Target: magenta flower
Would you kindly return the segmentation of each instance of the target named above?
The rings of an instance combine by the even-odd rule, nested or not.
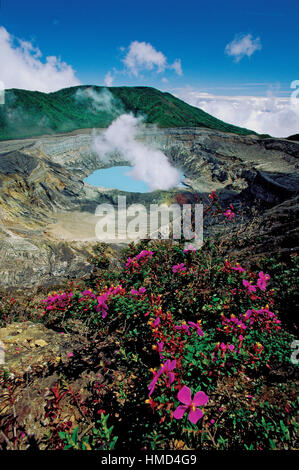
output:
[[[257,282],[257,286],[258,286],[260,290],[264,291],[266,290],[267,282],[270,278],[270,275],[268,274],[264,274],[262,270],[260,273],[259,271],[259,278]]]
[[[231,267],[231,269],[239,272],[244,272],[245,270],[245,269],[241,267],[239,263],[238,264],[237,262],[235,267]]]
[[[224,213],[223,215],[230,221],[235,217],[235,213],[230,209],[227,209]]]
[[[163,341],[161,342],[157,342],[157,345],[155,345],[154,344],[153,349],[158,351],[160,358],[160,359],[164,359],[164,356],[162,354],[164,347],[164,343]]]
[[[186,267],[185,267],[184,263],[180,263],[182,264],[174,265],[172,268],[173,273],[183,272],[186,271]]]
[[[209,397],[205,393],[201,391],[196,393],[192,401],[190,388],[184,385],[179,392],[177,398],[184,405],[179,405],[175,410],[173,415],[175,419],[181,419],[185,413],[185,412],[189,410],[189,420],[195,425],[199,419],[202,418],[203,414],[202,410],[196,407],[205,405],[209,401]]]
[[[198,335],[200,336],[204,336],[204,332],[202,331],[201,326],[199,322],[197,323],[191,322],[193,321],[188,321],[188,323],[190,326],[195,328]]]
[[[140,287],[138,291],[136,289],[132,289],[131,291],[131,295],[134,295],[139,296],[145,293],[146,292],[146,288],[144,287]]]
[[[133,266],[134,260],[134,259],[129,257],[128,257],[126,265],[127,268],[131,266],[132,264]]]
[[[49,295],[47,299],[41,301],[47,304],[46,310],[52,310],[56,308],[65,308],[67,304],[63,301],[69,301],[74,294],[72,293],[68,293],[56,294],[56,293],[52,295],[54,296]]]
[[[146,250],[142,250],[137,256],[136,254],[136,260],[141,260],[139,259],[145,258],[147,257],[151,259],[153,255],[153,252],[151,251]]]
[[[82,296],[87,296],[93,299],[94,299],[97,297],[92,293],[93,292],[89,290],[85,290],[82,292]]]
[[[102,318],[105,318],[107,315],[108,307],[106,303],[106,302],[108,298],[108,293],[106,293],[99,296],[97,298],[98,303],[95,308],[96,312],[101,312],[102,314]]]
[[[82,295],[86,296],[91,294],[93,293],[89,290],[84,290],[82,293]]]
[[[176,360],[170,361],[172,360],[167,360],[163,367],[164,367],[163,373],[167,374],[166,375],[166,381],[168,386],[169,386],[174,382],[175,378],[175,376],[173,372],[171,372],[175,369],[176,365]]]
[[[155,375],[148,387],[149,391],[149,397],[150,397],[154,390],[157,382],[160,377],[162,374],[166,374],[166,384],[169,386],[174,382],[175,376],[173,372],[171,372],[175,369],[176,365],[176,360],[170,361],[172,360],[167,360],[162,366],[158,372],[159,373],[155,373]]]
[[[104,293],[97,297],[97,304],[95,307],[95,311],[100,313],[101,311],[102,315],[103,320],[107,315],[108,307],[107,303],[106,303],[109,298],[110,297],[118,294],[122,290],[122,286],[118,285],[117,287],[111,286],[108,291]]]
[[[189,244],[183,251],[184,253],[188,253],[190,251],[196,252],[196,248],[191,244]]]
[[[137,267],[137,268],[141,266],[140,265],[138,262],[138,261],[142,260],[146,261],[147,259],[151,259],[154,253],[151,251],[146,250],[142,250],[135,258],[132,258],[128,257],[126,264],[126,268]]]
[[[113,296],[118,294],[122,289],[122,285],[118,285],[116,288],[112,287],[109,288],[108,295],[113,295]]]
[[[247,281],[248,280],[243,279],[242,284],[243,282],[243,286],[247,288],[249,293],[254,292],[256,292],[256,286],[252,285],[251,282]]]
[[[190,330],[189,332],[190,326],[185,323],[187,322],[183,322],[181,325],[177,325],[176,324],[175,329],[182,330],[190,335]]]

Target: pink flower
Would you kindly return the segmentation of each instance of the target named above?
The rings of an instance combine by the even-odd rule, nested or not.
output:
[[[188,323],[190,326],[195,328],[198,335],[200,336],[204,336],[204,333],[201,328],[200,322],[196,323],[192,322],[193,321],[188,321]]]
[[[127,268],[131,266],[132,264],[133,266],[134,260],[134,259],[129,257],[128,257],[126,265]]]
[[[67,354],[68,359],[69,358],[73,357],[74,353],[73,355],[73,352],[71,352]]]
[[[189,420],[195,425],[199,419],[203,417],[203,411],[196,407],[205,405],[209,401],[209,397],[205,393],[201,391],[196,393],[192,401],[190,388],[184,385],[179,392],[177,398],[184,405],[179,405],[175,410],[173,415],[175,419],[181,419],[185,413],[185,412],[189,410]]]
[[[190,251],[196,252],[196,248],[191,244],[189,244],[183,251],[184,253],[188,253]]]
[[[264,274],[262,270],[260,273],[259,271],[259,278],[257,282],[257,286],[258,286],[260,290],[265,291],[266,289],[267,282],[270,278],[270,275],[268,274]]]
[[[91,294],[92,292],[89,290],[84,290],[82,293],[82,295],[85,295],[83,296]]]
[[[95,308],[96,312],[101,312],[102,314],[102,318],[104,319],[107,315],[108,306],[107,306],[106,302],[108,298],[108,293],[106,293],[99,296],[97,298],[98,303]]]
[[[235,267],[231,267],[231,269],[239,272],[243,272],[246,270],[240,266],[239,263],[238,264],[237,262]]]
[[[175,328],[175,329],[182,330],[190,335],[189,328],[191,327],[187,325],[186,322],[184,322],[180,325],[176,325]]]
[[[158,372],[159,373],[155,373],[155,375],[148,387],[149,391],[149,397],[150,397],[154,390],[157,382],[160,377],[162,374],[166,374],[166,382],[167,386],[169,386],[174,382],[175,376],[173,372],[172,372],[176,366],[176,360],[170,361],[172,360],[167,360],[162,366]]]
[[[252,292],[256,292],[256,286],[252,285],[251,282],[250,282],[246,280],[244,278],[242,282],[244,287],[247,287],[249,293]]]
[[[227,209],[224,213],[223,215],[230,221],[235,217],[235,213],[233,212],[231,211],[233,210]]]
[[[185,267],[184,263],[180,263],[182,264],[174,265],[172,268],[173,273],[183,272],[186,271],[186,267]]]
[[[162,354],[164,347],[164,343],[163,341],[161,342],[157,342],[157,345],[155,345],[154,344],[153,349],[158,351],[160,358],[160,359],[164,359],[164,356]]]
[[[144,287],[140,287],[138,291],[136,289],[132,289],[131,292],[131,296],[136,295],[136,296],[140,296],[146,292],[146,288]]]
[[[140,259],[148,257],[148,258],[152,258],[153,254],[153,252],[151,251],[146,250],[142,250],[137,256],[136,254],[136,260],[140,260]]]

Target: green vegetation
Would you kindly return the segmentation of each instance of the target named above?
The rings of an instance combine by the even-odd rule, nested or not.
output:
[[[168,240],[143,241],[136,245],[132,244],[123,250],[120,267],[116,270],[109,269],[104,245],[99,247],[97,256],[92,261],[96,269],[90,278],[71,283],[61,291],[49,293],[37,310],[32,309],[29,318],[63,334],[72,334],[76,320],[89,331],[89,344],[68,353],[68,361],[57,366],[57,383],[45,392],[46,401],[43,420],[47,425],[36,444],[48,449],[147,450],[171,449],[226,450],[292,450],[298,448],[297,424],[298,402],[296,386],[298,367],[292,360],[294,336],[291,332],[290,309],[295,309],[297,302],[298,257],[296,253],[262,258],[249,267],[247,259],[226,258],[220,239],[207,239],[201,249],[196,250],[192,244],[174,243]],[[9,448],[24,449],[28,443],[30,429],[16,426],[13,414],[2,412],[2,437]],[[17,383],[4,368],[0,381],[7,411],[27,386],[27,381]],[[90,380],[87,396],[72,387],[84,370],[94,371],[97,380]],[[14,312],[23,311],[12,298],[7,309],[2,308],[2,320],[6,323],[16,319]],[[237,215],[228,208],[224,213],[227,223],[233,224]],[[220,207],[212,192],[210,208]]]
[[[5,91],[5,105],[0,107],[0,140],[31,137],[46,134],[70,132],[77,129],[106,127],[119,115],[124,112],[131,112],[135,115],[141,115],[145,117],[145,122],[163,127],[204,127],[241,135],[256,134],[252,131],[228,124],[195,107],[189,105],[168,93],[164,93],[156,89],[147,87],[113,87],[109,88],[94,86],[78,86],[60,90],[56,92],[47,94],[42,92],[13,89]]]
[[[299,134],[294,134],[296,135],[292,135],[287,138],[287,140],[295,141],[299,141]]]

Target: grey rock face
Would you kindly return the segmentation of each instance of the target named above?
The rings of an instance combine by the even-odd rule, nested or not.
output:
[[[69,277],[79,277],[91,271],[92,267],[86,260],[95,244],[94,227],[91,222],[97,205],[104,202],[116,204],[118,194],[126,194],[114,189],[97,188],[84,183],[83,179],[97,169],[128,163],[123,156],[116,154],[104,159],[93,151],[93,130],[86,129],[67,134],[12,141],[0,142],[0,287],[29,286],[48,283]],[[235,196],[256,198],[270,205],[278,204],[298,194],[299,184],[298,171],[299,143],[280,139],[263,139],[256,136],[238,136],[208,129],[190,128],[160,129],[150,127],[137,138],[149,146],[161,149],[173,164],[184,172],[186,188],[190,191],[203,195],[213,190],[227,191]],[[176,191],[156,191],[152,193],[126,193],[128,203],[138,202],[146,204],[161,203],[174,195]]]

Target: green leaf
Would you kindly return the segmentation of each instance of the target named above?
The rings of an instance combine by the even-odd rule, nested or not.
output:
[[[270,446],[272,450],[277,450],[277,448],[273,440],[271,439],[269,439]]]
[[[72,434],[72,435],[71,439],[74,444],[77,444],[78,436],[78,432],[79,426],[77,426],[74,430]]]

